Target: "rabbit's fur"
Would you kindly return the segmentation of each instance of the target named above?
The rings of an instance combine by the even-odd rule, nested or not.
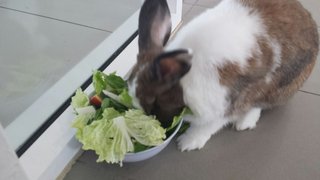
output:
[[[201,149],[210,137],[229,123],[233,123],[237,130],[253,129],[260,116],[261,110],[282,104],[288,100],[302,85],[309,75],[315,64],[319,43],[317,27],[309,12],[303,8],[301,4],[295,0],[224,0],[214,8],[207,10],[182,28],[170,42],[166,45],[171,31],[170,14],[165,0],[146,0],[140,12],[139,27],[139,49],[138,60],[129,79],[129,92],[134,96],[135,104],[142,107],[147,113],[156,115],[165,125],[187,105],[194,114],[184,118],[191,123],[191,127],[178,139],[179,149],[184,150]]]

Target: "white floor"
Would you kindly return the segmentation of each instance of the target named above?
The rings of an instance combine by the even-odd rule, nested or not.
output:
[[[0,31],[0,123],[5,127],[37,99],[48,89],[63,76],[93,49],[113,32],[141,6],[141,0],[121,0],[117,1],[107,0],[58,0],[54,1],[46,0],[0,0],[0,22],[1,26]]]

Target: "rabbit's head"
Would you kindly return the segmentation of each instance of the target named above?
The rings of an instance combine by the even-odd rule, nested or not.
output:
[[[191,66],[190,63],[191,56],[188,50],[182,49],[171,51],[164,51],[164,47],[170,37],[171,27],[171,19],[169,9],[166,0],[146,0],[141,9],[139,19],[139,53],[137,57],[137,62],[133,69],[129,79],[129,89],[130,93],[134,98],[134,103],[144,109],[147,114],[154,114],[164,125],[168,125],[173,116],[180,112],[184,105],[181,86],[179,84],[180,79],[188,72]]]

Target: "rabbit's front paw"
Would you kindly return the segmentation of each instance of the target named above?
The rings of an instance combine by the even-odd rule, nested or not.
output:
[[[245,121],[241,120],[243,121],[239,121],[235,123],[235,127],[237,131],[251,130],[255,128],[256,126],[256,121]]]
[[[192,131],[192,129],[189,129],[188,131],[183,134],[177,139],[178,143],[178,148],[182,151],[188,151],[197,149],[201,149],[206,143],[209,140],[210,136],[211,135],[208,135],[202,134],[198,132]]]
[[[249,111],[243,119],[236,121],[235,126],[235,127],[238,131],[242,131],[247,129],[251,130],[255,128],[256,126],[256,124],[260,117],[261,109],[259,108],[253,108],[253,109]]]

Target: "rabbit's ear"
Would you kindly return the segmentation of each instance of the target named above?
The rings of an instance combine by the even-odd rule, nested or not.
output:
[[[163,47],[167,42],[170,36],[171,30],[171,21],[170,12],[166,0],[145,0],[140,12],[139,21],[139,25],[138,29],[139,33],[139,52],[145,51],[156,50]]]
[[[173,84],[177,82],[189,71],[191,67],[191,63],[190,63],[192,56],[189,50],[176,50],[175,51],[167,52],[163,53],[157,57],[155,61],[154,60],[153,69],[154,77],[159,81],[171,84]]]

